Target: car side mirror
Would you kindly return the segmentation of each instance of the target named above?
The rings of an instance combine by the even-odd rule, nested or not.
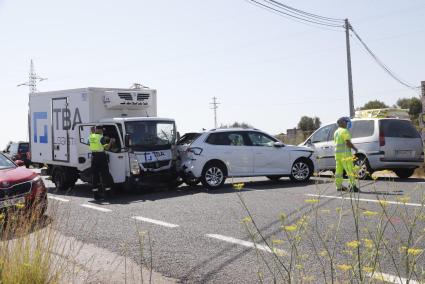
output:
[[[131,142],[131,135],[129,134],[125,134],[124,140],[125,147],[129,147],[131,143],[130,140]]]
[[[306,141],[306,145],[312,145],[312,141],[313,140],[309,139]]]
[[[20,167],[25,166],[25,165],[24,161],[20,160],[16,160],[15,163],[16,165]]]
[[[274,142],[273,146],[276,147],[284,147],[285,145],[281,142]]]
[[[180,140],[181,137],[180,132],[177,131],[176,137],[176,141]]]

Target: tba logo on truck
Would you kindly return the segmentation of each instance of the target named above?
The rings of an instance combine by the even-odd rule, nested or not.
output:
[[[34,123],[33,128],[34,137],[33,135],[34,141],[34,143],[48,144],[48,133],[47,116],[47,112],[34,112],[33,115],[33,119]],[[42,124],[43,134],[40,133],[40,136],[38,131],[37,122],[41,120],[46,122]]]

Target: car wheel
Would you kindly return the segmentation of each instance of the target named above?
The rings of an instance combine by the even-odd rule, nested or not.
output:
[[[210,189],[216,189],[220,187],[224,184],[226,177],[226,172],[223,166],[218,163],[208,163],[204,168],[202,175],[201,181],[204,186]]]
[[[395,169],[394,171],[397,176],[402,179],[406,179],[412,176],[414,172],[415,169]]]
[[[370,179],[370,176],[371,178],[373,172],[371,168],[370,167],[368,160],[365,156],[359,156],[355,162],[355,166],[359,167],[359,172],[358,170],[357,175],[358,179],[363,180]]]
[[[293,164],[291,168],[290,178],[292,181],[299,182],[304,182],[308,181],[312,174],[312,169],[307,159],[297,159]]]
[[[266,176],[269,180],[276,181],[277,181],[283,176],[276,175],[272,175],[274,176]]]
[[[65,172],[60,168],[56,168],[58,169],[55,169],[52,176],[52,180],[56,187],[56,189],[62,191],[67,189]]]

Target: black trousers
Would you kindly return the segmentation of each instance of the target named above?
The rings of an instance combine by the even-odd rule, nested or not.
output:
[[[91,165],[92,175],[92,183],[94,188],[98,188],[99,184],[100,177],[102,178],[102,182],[104,187],[107,188],[111,187],[113,184],[113,180],[111,175],[109,171],[109,168],[106,153],[104,152],[93,152],[92,155]]]

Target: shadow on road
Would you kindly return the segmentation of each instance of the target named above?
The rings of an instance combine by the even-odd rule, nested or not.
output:
[[[209,190],[201,185],[193,186],[186,186],[185,184],[173,190],[169,190],[165,187],[152,188],[148,188],[129,193],[119,189],[115,190],[112,197],[102,201],[95,201],[94,199],[88,202],[96,204],[124,204],[137,203],[147,201],[151,201],[197,194],[203,193],[206,194],[223,194],[234,193],[235,191],[231,183],[227,183],[222,187],[215,190]],[[244,182],[245,186],[241,191],[244,192],[259,190],[283,189],[287,189],[306,186],[315,184],[317,182],[313,180],[306,183],[299,183],[293,182],[287,179],[283,179],[278,181],[273,181],[265,180]],[[93,198],[92,189],[91,184],[78,184],[73,187],[65,191],[59,191],[52,187],[47,188],[49,193],[59,196],[73,196],[87,198]]]

